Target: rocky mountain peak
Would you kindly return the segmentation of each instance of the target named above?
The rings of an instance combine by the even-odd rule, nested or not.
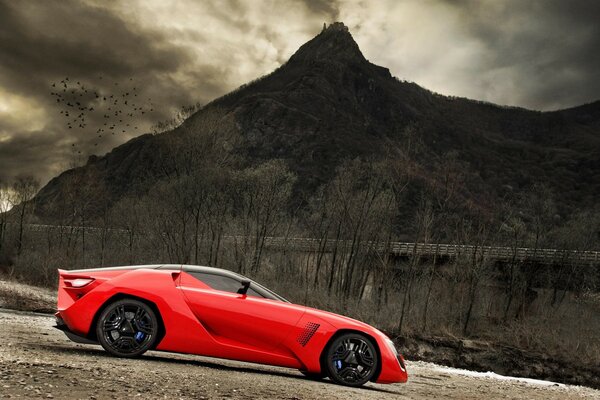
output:
[[[321,33],[305,44],[290,58],[290,62],[304,62],[325,61],[354,62],[360,63],[366,61],[357,44],[350,33],[348,27],[341,22],[335,22],[327,26],[325,23]]]

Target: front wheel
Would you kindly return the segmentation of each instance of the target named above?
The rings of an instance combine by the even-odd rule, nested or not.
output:
[[[97,337],[100,343],[105,350],[114,355],[121,357],[135,357],[141,355],[153,346],[158,336],[158,320],[154,311],[146,304],[140,301],[132,299],[124,299],[115,302],[107,306],[102,312],[97,322],[96,331]]]
[[[328,348],[326,355],[327,370],[330,377],[333,381],[339,384],[356,387],[361,386],[373,378],[378,366],[378,355],[375,347],[371,340],[361,334],[349,333],[340,336],[334,340]]]

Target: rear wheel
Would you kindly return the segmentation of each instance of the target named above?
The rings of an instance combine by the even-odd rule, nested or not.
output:
[[[107,306],[102,312],[97,322],[96,331],[97,337],[100,343],[105,350],[114,355],[121,357],[135,357],[141,355],[153,346],[158,336],[158,320],[154,311],[146,304],[140,301],[132,299],[124,299],[115,302]]]
[[[348,333],[340,336],[334,340],[328,348],[326,355],[326,365],[328,373],[331,379],[339,384],[356,387],[360,386],[371,380],[376,372],[379,360],[376,349],[372,341],[363,335],[352,333]]]

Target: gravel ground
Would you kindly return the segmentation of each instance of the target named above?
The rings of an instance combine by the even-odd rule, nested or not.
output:
[[[410,379],[408,384],[380,385],[371,383],[360,389],[345,388],[326,381],[310,381],[294,370],[193,356],[154,352],[150,352],[139,359],[120,359],[109,356],[98,346],[79,345],[69,341],[63,333],[53,328],[53,318],[47,315],[0,309],[0,398],[115,399],[129,398],[220,399],[428,399],[524,399],[600,399],[600,392],[588,388],[559,385],[544,385],[485,377],[466,376],[433,364],[421,362],[408,362]]]

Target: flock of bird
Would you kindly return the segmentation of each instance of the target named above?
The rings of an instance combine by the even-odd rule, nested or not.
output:
[[[104,135],[129,132],[138,130],[138,123],[146,114],[154,111],[152,100],[148,97],[146,102],[149,106],[144,107],[140,92],[133,82],[133,78],[129,78],[127,85],[116,82],[106,85],[101,89],[87,87],[80,81],[73,80],[67,77],[51,84],[52,89],[50,93],[55,99],[59,109],[59,113],[64,117],[66,129],[93,133],[94,129],[96,137],[93,146],[97,146]],[[102,81],[104,77],[100,76],[97,80]],[[75,148],[75,142],[71,145]]]

